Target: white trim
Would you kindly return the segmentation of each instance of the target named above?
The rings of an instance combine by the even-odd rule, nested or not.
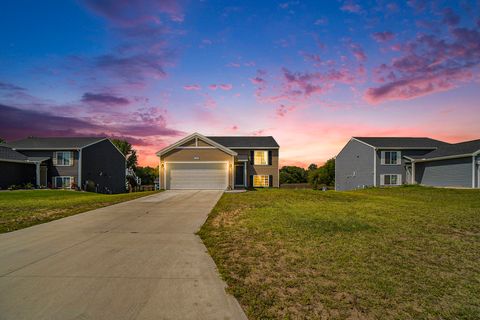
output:
[[[383,151],[382,149],[381,154],[381,165],[390,166],[397,166],[402,164],[401,159],[401,151],[397,151],[393,150]],[[396,153],[396,157],[397,163],[389,163],[387,164],[385,160],[386,160],[386,158],[385,156],[387,152],[390,153],[390,154],[395,152]]]
[[[78,152],[78,161],[77,163],[78,167],[78,171],[77,175],[78,175],[77,181],[77,185],[80,190],[82,190],[81,175],[82,177],[82,149],[79,149]]]
[[[69,167],[74,166],[74,155],[73,151],[69,150],[68,151],[60,150],[58,151],[54,151],[54,157],[55,159],[54,166],[59,167]],[[58,159],[57,154],[60,153],[70,153],[70,163],[66,165],[64,164],[60,164],[58,163]]]
[[[260,174],[256,174],[258,175],[253,175],[252,187],[259,188],[265,188],[270,187],[270,175]],[[265,177],[266,175],[267,179],[267,186],[255,186],[254,180],[255,182],[255,177],[257,177],[258,176]]]
[[[377,187],[377,179],[376,181],[377,175],[377,150],[378,149],[374,148],[374,175],[373,173],[374,182],[373,186],[376,187]]]
[[[229,169],[230,171],[229,165],[230,161],[168,161],[164,161],[164,177],[165,191],[167,188],[166,178],[167,174],[167,164],[174,163],[222,163],[226,164],[226,170],[227,168],[226,175],[226,182],[227,188],[230,186],[229,181]],[[187,188],[183,189],[177,189],[180,190],[190,190]]]
[[[170,151],[171,151],[192,139],[196,137],[199,138],[209,144],[223,151],[228,154],[235,156],[237,156],[236,152],[210,139],[198,133],[194,133],[180,140],[175,143],[168,146],[161,150],[156,153],[157,156],[160,156]]]
[[[357,141],[366,145],[375,149],[376,149],[376,147],[365,142],[354,137],[353,136],[350,140],[350,141],[353,140]]]
[[[233,150],[238,149],[247,149],[251,150],[256,149],[279,149],[279,147],[228,147]]]
[[[256,166],[269,166],[272,164],[269,164],[269,151],[267,150],[262,150],[254,149],[253,152],[253,165]],[[264,164],[256,164],[255,161],[255,153],[258,152],[264,152],[262,153],[266,154],[266,163]],[[272,157],[273,159],[273,154]]]
[[[413,184],[416,184],[415,173],[416,175],[415,170],[415,163],[413,160],[411,164],[412,168],[412,176],[411,181],[412,179],[411,183]]]
[[[476,157],[474,154],[472,157],[472,188],[475,188],[475,163]]]
[[[387,150],[436,150],[439,148],[435,147],[383,147],[379,146],[381,147],[377,147],[378,149]]]
[[[217,149],[216,147],[210,146],[192,146],[194,147],[190,146],[183,147],[179,146],[181,147],[177,147],[174,149]]]
[[[23,160],[6,159],[0,159],[0,162],[11,162],[16,163],[33,164],[40,163],[43,161],[39,161]]]
[[[118,147],[108,138],[107,138],[105,139],[104,139],[95,143],[93,143],[84,147],[80,148],[82,149],[85,148],[102,141],[104,140],[108,140],[115,148],[125,159],[126,161],[126,157]]]
[[[67,188],[65,187],[61,189],[71,189],[72,185],[72,183],[74,183],[75,179],[74,181],[74,176],[52,176],[54,188],[58,188],[57,186],[57,182],[56,178],[69,178],[70,180],[70,186]]]
[[[385,173],[387,174],[381,174],[380,177],[380,185],[383,186],[397,186],[402,185],[402,175],[400,174],[391,174]],[[391,184],[386,185],[385,182],[385,176],[397,176],[397,183],[395,185]]]
[[[40,164],[38,161],[36,164],[35,162],[36,170],[36,186],[37,188],[40,187]]]
[[[472,154],[464,154],[460,155],[455,155],[432,158],[429,158],[415,159],[415,162],[425,162],[432,161],[443,160],[459,158],[463,158],[472,156]]]

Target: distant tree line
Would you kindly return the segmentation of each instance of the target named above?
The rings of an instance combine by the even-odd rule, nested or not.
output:
[[[135,173],[135,175],[141,179],[142,185],[153,185],[155,180],[155,179],[159,177],[159,166],[154,167],[146,166],[144,167],[138,166],[138,159],[136,150],[133,147],[127,140],[117,139],[111,139],[112,143],[125,155],[127,168],[132,169]],[[129,183],[134,184],[134,181],[129,181]]]
[[[315,164],[310,164],[307,169],[302,168],[297,166],[285,166],[280,169],[280,184],[306,183],[308,182],[315,189],[316,189],[322,186],[333,186],[335,182],[335,159],[333,158],[326,161],[323,165],[319,167]]]

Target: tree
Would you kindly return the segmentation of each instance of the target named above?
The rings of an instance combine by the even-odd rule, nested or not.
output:
[[[154,168],[155,167],[151,167],[148,166],[144,167],[138,167],[135,169],[135,173],[140,179],[141,177],[142,185],[153,185],[155,180],[155,179],[159,177],[159,170],[158,166]]]
[[[280,169],[280,184],[297,183],[303,183],[307,182],[307,173],[305,169],[300,167],[294,166],[285,166]]]
[[[314,189],[316,189],[320,186],[333,186],[335,182],[335,159],[333,158],[328,160],[324,165],[315,170],[309,171],[308,178],[309,183],[311,184]]]
[[[2,138],[0,136],[0,143],[6,143],[6,141]]]
[[[111,139],[112,143],[123,153],[126,158],[127,169],[128,168],[135,169],[137,166],[138,159],[137,157],[136,150],[134,150],[132,145],[126,140],[116,139]]]
[[[310,171],[316,170],[318,167],[316,164],[313,163],[309,165],[307,170]]]

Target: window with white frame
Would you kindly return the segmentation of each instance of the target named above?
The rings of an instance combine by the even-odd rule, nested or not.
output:
[[[268,151],[256,151],[258,150],[254,151],[254,165],[268,165]]]
[[[70,151],[56,151],[54,157],[54,165],[59,166],[72,166],[73,164],[73,153]]]
[[[402,178],[401,174],[382,174],[381,177],[381,185],[388,186],[392,186],[401,185],[402,183]]]
[[[269,175],[254,175],[253,178],[253,186],[256,187],[269,187]]]
[[[388,165],[400,165],[401,163],[401,152],[399,151],[382,151],[381,154],[381,164]]]
[[[71,188],[73,181],[73,177],[69,176],[55,176],[54,178],[53,176],[54,187],[57,188]]]

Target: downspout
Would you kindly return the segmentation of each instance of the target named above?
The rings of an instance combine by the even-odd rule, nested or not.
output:
[[[82,191],[82,178],[81,180],[82,174],[82,149],[78,149],[79,158],[78,159],[78,181],[77,185],[80,191],[81,189]]]
[[[377,148],[374,148],[374,175],[373,173],[374,177],[374,182],[373,186],[376,187],[377,185],[377,179],[376,181],[377,175]]]
[[[472,189],[476,188],[475,187],[475,158],[476,158],[474,153],[472,156]]]
[[[40,188],[40,162],[35,162],[36,170],[36,187],[39,188]]]
[[[411,184],[416,184],[415,173],[415,162],[416,161],[412,160],[412,171]]]

